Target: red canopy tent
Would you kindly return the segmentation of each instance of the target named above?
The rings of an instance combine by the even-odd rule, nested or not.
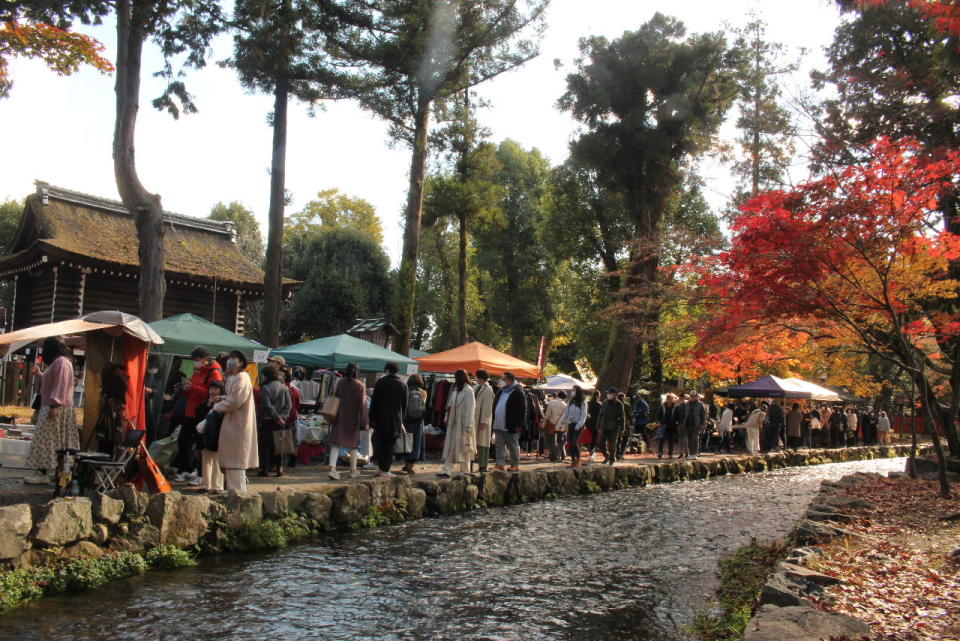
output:
[[[537,366],[501,352],[479,342],[473,342],[460,347],[415,359],[419,364],[419,369],[424,372],[450,373],[460,369],[464,369],[471,373],[479,369],[485,369],[490,375],[501,375],[505,372],[511,372],[518,377],[527,378],[540,378],[540,371]]]

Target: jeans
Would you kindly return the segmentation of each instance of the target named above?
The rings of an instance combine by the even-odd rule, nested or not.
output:
[[[494,430],[496,459],[497,465],[502,466],[506,464],[506,450],[509,450],[511,467],[518,467],[520,457],[519,438],[519,434],[500,430]]]
[[[405,460],[408,464],[424,460],[425,448],[425,440],[423,428],[424,426],[423,420],[411,421],[404,422],[406,430],[413,435],[413,443],[411,452],[406,455]]]
[[[582,435],[583,427],[577,428],[575,423],[569,423],[567,431],[570,455],[572,460],[576,461],[580,459],[581,450],[580,445],[580,439]]]

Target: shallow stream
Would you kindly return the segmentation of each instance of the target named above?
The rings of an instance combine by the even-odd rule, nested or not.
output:
[[[717,560],[754,538],[769,540],[788,533],[816,493],[821,479],[835,479],[850,472],[903,470],[903,458],[824,465],[653,486],[421,520],[377,530],[335,534],[324,540],[266,554],[205,559],[198,568],[168,572],[154,571],[144,576],[115,582],[95,592],[43,599],[0,618],[0,641],[99,641],[132,640],[237,641],[381,639],[386,640],[515,640],[626,641],[683,639],[682,628],[715,589]]]

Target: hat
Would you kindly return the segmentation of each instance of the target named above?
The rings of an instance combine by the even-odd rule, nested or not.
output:
[[[285,365],[285,358],[280,355],[272,355],[268,357],[268,361],[274,362],[282,366]]]
[[[607,393],[610,394],[615,394],[619,393],[619,390],[617,388],[613,387],[609,387],[607,390]]]

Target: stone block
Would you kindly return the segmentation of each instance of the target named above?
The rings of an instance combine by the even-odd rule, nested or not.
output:
[[[854,520],[854,517],[834,509],[823,509],[823,507],[814,504],[804,513],[804,518],[814,521],[830,521],[842,523],[848,523]]]
[[[546,494],[549,483],[548,477],[546,473],[541,471],[525,471],[517,474],[517,491],[522,501],[524,496],[529,500],[539,500]]]
[[[305,494],[305,498],[302,504],[303,513],[318,524],[323,529],[328,529],[332,527],[331,515],[333,506],[333,501],[330,496],[323,492],[311,492]]]
[[[839,509],[840,510],[858,510],[862,509],[866,510],[876,508],[875,504],[869,501],[848,496],[840,495],[832,495],[817,498],[816,504]]]
[[[781,574],[794,581],[801,583],[810,583],[825,587],[835,585],[842,583],[841,579],[815,571],[805,567],[786,562],[780,562],[777,567],[777,573]]]
[[[39,506],[34,506],[34,529],[32,535],[33,542],[41,547],[62,546],[83,539],[89,538],[92,534],[93,519],[91,501],[86,498],[60,498]]]
[[[367,514],[371,505],[370,489],[366,484],[358,483],[339,487],[330,494],[332,501],[331,517],[337,525],[348,525],[363,519]]]
[[[374,507],[381,507],[391,505],[396,495],[396,489],[392,479],[375,479],[377,480],[365,481],[364,484],[369,488],[370,502]]]
[[[481,474],[479,487],[481,500],[490,505],[503,505],[506,499],[507,489],[510,482],[510,474],[504,471],[495,470]],[[427,494],[429,498],[429,492]]]
[[[615,466],[605,465],[594,465],[584,468],[588,479],[594,482],[603,490],[609,490],[614,488],[616,483],[616,470]]]
[[[408,518],[415,519],[420,518],[424,515],[426,504],[426,494],[421,488],[413,487],[408,490],[408,509],[407,507]]]
[[[105,546],[110,537],[110,533],[106,525],[102,523],[96,523],[93,527],[93,531],[92,538],[93,542],[100,546]]]
[[[93,502],[93,517],[96,522],[111,525],[115,525],[120,522],[125,510],[125,503],[122,499],[113,498],[107,495],[98,495]]]
[[[149,498],[147,494],[140,492],[131,484],[126,484],[109,491],[107,496],[124,501],[124,506],[123,515],[125,519],[130,520],[142,516],[146,510]]]
[[[479,495],[479,489],[476,485],[468,484],[464,489],[464,499],[465,505],[468,510],[473,510],[477,503]]]
[[[566,469],[550,470],[548,473],[548,493],[554,494],[558,496],[567,496],[579,494],[579,488],[580,484],[578,478],[573,469],[567,468]]]
[[[848,531],[821,523],[804,519],[800,521],[795,532],[795,537],[799,545],[814,545],[831,541],[831,540],[845,536],[850,535]]]
[[[26,504],[19,504],[0,508],[0,560],[7,560],[17,558],[31,547],[28,537],[33,525],[33,519],[30,506]]]
[[[98,559],[104,555],[105,551],[96,544],[89,541],[81,541],[64,548],[64,555],[70,558],[79,558],[84,557],[94,559]]]
[[[791,580],[782,574],[774,573],[767,580],[762,589],[760,597],[760,604],[771,604],[779,607],[794,606],[806,604],[807,600],[802,595],[804,589],[804,585]]]
[[[264,516],[268,518],[279,519],[287,517],[292,511],[290,508],[290,498],[295,493],[288,491],[278,490],[274,491],[261,492],[260,495],[262,502]]]
[[[823,639],[838,638],[858,639],[869,635],[871,631],[867,624],[857,619],[844,615],[820,611],[807,606],[778,607],[771,605],[762,605],[757,614],[747,625],[742,641],[819,641]]]
[[[226,524],[228,528],[234,529],[260,522],[263,518],[263,503],[259,494],[251,493],[241,494],[231,490],[227,495],[225,504],[226,510]]]
[[[185,496],[176,491],[152,495],[149,501],[146,514],[151,524],[158,529],[160,544],[182,547],[190,547],[197,544],[208,529],[208,516],[211,503],[206,496]]]

